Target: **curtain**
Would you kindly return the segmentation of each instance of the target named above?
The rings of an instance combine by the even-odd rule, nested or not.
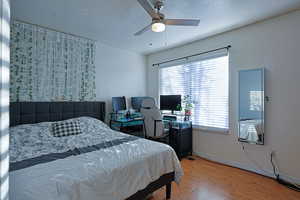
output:
[[[10,73],[11,71],[10,98],[11,102],[22,101],[91,101],[96,99],[95,89],[95,42],[90,40],[47,29],[37,26],[17,21],[13,21],[11,28],[11,64]]]

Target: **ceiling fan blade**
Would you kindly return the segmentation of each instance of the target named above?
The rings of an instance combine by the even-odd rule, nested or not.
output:
[[[152,24],[151,24],[147,26],[146,27],[139,31],[134,34],[136,36],[138,36],[149,30],[150,30]]]
[[[161,18],[159,16],[152,7],[148,1],[149,0],[137,0],[140,4],[147,12],[152,18],[157,18],[157,19]]]
[[[165,22],[164,23],[167,25],[183,26],[198,26],[200,22],[200,20],[190,19],[167,19],[163,21]]]

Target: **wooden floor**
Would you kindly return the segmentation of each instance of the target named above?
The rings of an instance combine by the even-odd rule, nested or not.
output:
[[[179,186],[176,184],[172,184],[172,196],[171,200],[300,200],[300,193],[286,188],[282,186],[272,179],[249,172],[242,170],[222,165],[199,158],[193,157],[197,159],[193,161],[184,159],[181,162],[185,174]],[[165,188],[164,188],[156,192],[150,200],[165,200]]]

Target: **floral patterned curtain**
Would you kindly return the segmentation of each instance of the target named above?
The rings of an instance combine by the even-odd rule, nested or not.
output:
[[[81,38],[59,32],[54,31],[37,26],[13,20],[11,28],[11,45],[10,100],[11,102],[22,101],[90,101],[95,100],[96,96],[95,91],[95,42],[91,40]]]

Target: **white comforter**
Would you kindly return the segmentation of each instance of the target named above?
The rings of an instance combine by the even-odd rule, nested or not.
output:
[[[35,165],[10,172],[10,199],[13,200],[123,200],[140,190],[145,188],[149,183],[158,179],[161,175],[175,171],[175,178],[178,183],[183,173],[180,164],[173,149],[167,145],[142,139],[136,139],[98,150],[45,163]],[[122,138],[128,137],[128,135],[113,131],[105,126],[102,125],[95,133],[61,138],[65,145],[60,147],[58,151],[53,151],[53,149],[43,149],[41,154],[37,153],[36,155],[30,151],[21,156],[13,153],[12,161],[20,162],[25,159],[49,153],[63,152],[68,149],[77,145],[77,140],[83,140],[87,142],[97,144],[104,141],[107,142]],[[19,139],[11,139],[12,147],[11,151],[22,152],[22,147],[17,147]],[[78,142],[79,147],[85,147],[84,141]],[[84,117],[83,121],[88,121],[94,123],[97,122]],[[63,145],[58,142],[56,145]],[[56,142],[59,138],[55,138]]]

